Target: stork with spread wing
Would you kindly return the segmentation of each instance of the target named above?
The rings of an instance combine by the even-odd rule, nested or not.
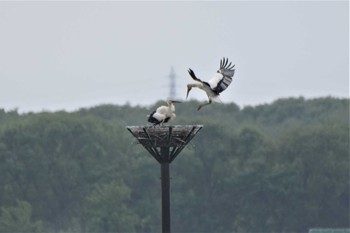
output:
[[[222,102],[219,98],[219,94],[225,90],[231,83],[235,72],[234,65],[230,62],[228,65],[228,60],[227,58],[223,58],[220,62],[220,67],[214,77],[207,82],[203,81],[196,77],[195,72],[194,74],[193,70],[189,69],[188,72],[192,78],[192,79],[196,81],[196,83],[192,83],[187,85],[187,94],[186,98],[188,98],[189,93],[193,87],[201,89],[206,92],[207,95],[210,102],[202,104],[198,106],[197,110],[199,110],[204,106],[211,104],[213,101],[216,102]]]

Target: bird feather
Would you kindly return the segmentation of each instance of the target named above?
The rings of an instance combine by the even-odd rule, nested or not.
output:
[[[211,80],[209,80],[209,83],[211,88],[214,92],[218,94],[224,91],[230,85],[232,81],[232,77],[234,76],[235,70],[233,69],[234,67],[231,62],[228,65],[228,59],[224,58],[220,61],[220,68]]]

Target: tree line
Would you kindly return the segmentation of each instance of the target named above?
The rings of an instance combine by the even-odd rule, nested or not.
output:
[[[310,99],[301,97],[279,99],[269,104],[241,108],[233,103],[214,105],[196,112],[197,100],[176,105],[177,118],[169,124],[203,124],[203,129],[171,164],[171,222],[173,232],[306,232],[311,228],[349,228],[349,100],[329,97]],[[0,232],[160,232],[161,222],[160,166],[135,140],[126,129],[126,125],[147,125],[146,115],[164,101],[160,101],[151,106],[101,105],[70,112],[62,111],[19,114],[17,110],[9,111],[0,110]]]

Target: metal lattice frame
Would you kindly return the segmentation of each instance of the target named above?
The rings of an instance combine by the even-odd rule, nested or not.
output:
[[[200,125],[174,125],[170,126],[127,126],[127,128],[131,133],[138,141],[159,163],[166,162],[172,162],[176,157],[201,129],[204,126]],[[161,148],[169,148],[169,153],[168,158],[162,157]]]

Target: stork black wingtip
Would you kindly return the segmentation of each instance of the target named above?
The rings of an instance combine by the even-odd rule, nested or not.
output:
[[[228,62],[228,58],[223,57],[220,62],[220,69],[223,68],[225,68]]]
[[[200,81],[196,76],[193,70],[189,69],[189,71],[188,71],[190,75],[192,78],[193,79],[197,81]]]

